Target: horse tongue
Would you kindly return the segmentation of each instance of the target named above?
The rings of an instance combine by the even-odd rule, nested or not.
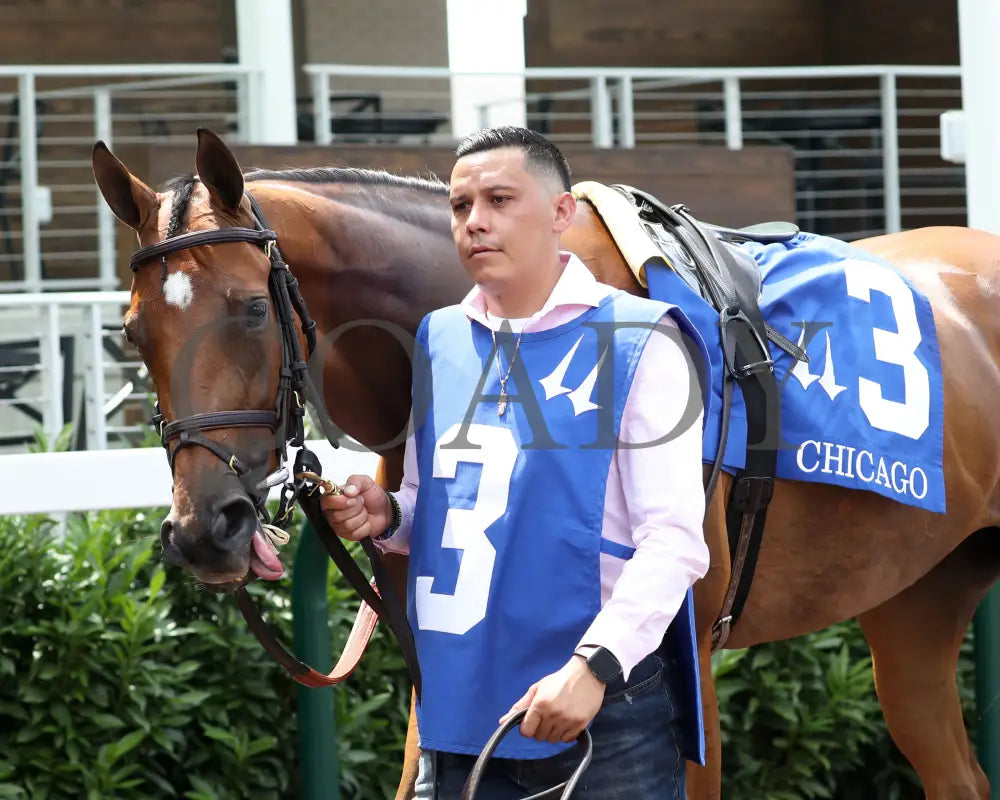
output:
[[[283,575],[283,566],[273,547],[264,537],[260,530],[256,530],[253,536],[250,563],[250,570],[259,577],[266,580],[277,580]]]

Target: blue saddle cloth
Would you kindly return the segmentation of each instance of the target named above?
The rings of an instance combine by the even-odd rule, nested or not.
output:
[[[763,286],[759,304],[765,321],[808,352],[810,364],[800,363],[769,342],[780,393],[783,442],[777,458],[777,477],[826,483],[870,491],[934,512],[946,511],[943,472],[943,389],[937,336],[929,301],[894,266],[845,242],[802,232],[783,244],[741,244],[760,266]],[[666,265],[651,262],[645,266],[650,297],[680,305],[700,331],[711,356],[711,390],[706,420],[703,456],[707,462],[715,459],[720,434],[723,364],[717,312]],[[722,468],[731,473],[744,465],[746,442],[746,412],[737,383]]]

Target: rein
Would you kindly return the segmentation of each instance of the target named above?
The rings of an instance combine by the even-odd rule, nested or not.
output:
[[[339,447],[336,430],[325,416],[319,394],[308,370],[307,358],[313,354],[316,344],[316,323],[310,317],[297,282],[277,248],[277,234],[269,228],[257,202],[248,192],[255,228],[235,227],[184,233],[136,250],[128,260],[132,272],[159,258],[165,276],[168,256],[190,248],[221,243],[250,243],[261,247],[269,260],[268,290],[278,318],[283,353],[274,410],[232,410],[201,413],[167,421],[158,404],[151,422],[160,435],[173,476],[177,453],[183,448],[197,446],[212,452],[239,478],[256,509],[262,529],[273,539],[270,529],[287,525],[298,502],[327,552],[363,601],[343,654],[331,672],[324,674],[297,660],[277,641],[243,585],[235,590],[235,600],[250,629],[264,648],[299,684],[316,688],[336,684],[346,679],[357,666],[379,618],[384,620],[398,641],[418,699],[421,694],[421,679],[413,636],[403,608],[375,545],[367,538],[361,545],[371,565],[373,579],[369,581],[323,516],[320,506],[320,490],[340,493],[336,486],[320,477],[323,469],[317,456],[305,446],[304,419],[306,402],[313,403],[325,435],[333,447]],[[278,469],[255,481],[255,470],[234,452],[202,434],[206,431],[241,427],[263,427],[275,432]],[[265,506],[269,489],[282,484],[278,510],[272,523]],[[291,474],[286,466],[289,445],[299,448]],[[306,340],[307,351],[304,358],[295,317]]]
[[[488,763],[502,739],[512,730],[519,725],[527,713],[527,709],[521,709],[513,715],[493,733],[472,768],[460,795],[460,800],[475,800]],[[593,743],[589,728],[584,728],[577,738],[577,743],[582,749],[581,761],[569,778],[561,783],[546,790],[531,795],[523,800],[569,800],[583,774],[590,764],[593,752]]]

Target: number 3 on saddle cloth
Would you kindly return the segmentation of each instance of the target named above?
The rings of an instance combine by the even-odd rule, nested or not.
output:
[[[809,363],[798,361],[769,341],[780,398],[781,442],[777,456],[776,477],[832,484],[875,492],[901,502],[935,512],[945,512],[943,469],[943,391],[938,342],[929,301],[894,266],[845,242],[809,233],[799,233],[784,242],[764,244],[751,241],[738,245],[755,260],[762,274],[762,292],[758,302],[764,320],[808,354]],[[644,266],[650,297],[679,305],[702,334],[710,356],[711,389],[706,416],[703,456],[709,462],[717,454],[721,419],[723,359],[718,312],[662,261],[652,260]],[[734,396],[722,469],[732,473],[744,466],[747,442],[745,408],[738,386]]]

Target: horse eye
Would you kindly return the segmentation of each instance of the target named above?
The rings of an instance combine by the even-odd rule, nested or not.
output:
[[[250,302],[247,309],[247,322],[250,327],[258,327],[266,320],[268,312],[268,302],[264,299],[257,299]]]

